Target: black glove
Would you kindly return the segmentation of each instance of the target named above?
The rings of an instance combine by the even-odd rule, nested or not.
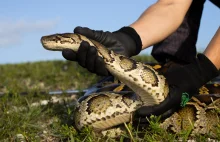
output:
[[[115,52],[126,56],[129,57],[136,55],[141,51],[142,45],[140,37],[134,29],[130,27],[124,27],[117,31],[111,33],[111,32],[96,31],[88,28],[77,27],[74,29],[74,33],[77,33],[85,36],[98,42],[99,42],[105,46],[109,49],[114,51]],[[104,65],[104,62],[102,58],[97,55],[97,51],[95,47],[91,46],[86,42],[82,42],[77,53],[71,50],[65,49],[67,50],[63,50],[62,54],[65,59],[73,61],[77,61],[81,66],[86,68],[91,72],[95,73],[99,75],[108,75],[108,72]]]
[[[155,115],[160,115],[169,110],[173,108],[180,107],[178,106],[184,107],[186,103],[197,91],[200,87],[215,77],[219,75],[219,73],[215,66],[212,63],[206,56],[202,54],[198,54],[197,58],[194,62],[184,66],[178,66],[174,67],[167,71],[164,75],[166,78],[169,85],[169,93],[167,97],[161,104],[153,106],[144,106],[140,108],[137,110],[135,115],[138,117],[143,117],[146,121],[146,116]]]

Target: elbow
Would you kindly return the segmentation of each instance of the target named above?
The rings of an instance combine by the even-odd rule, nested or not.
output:
[[[180,26],[184,19],[184,17],[185,17],[188,10],[192,2],[192,0],[158,0],[156,4],[160,5],[160,8],[163,8],[166,12],[166,16],[169,16],[173,18],[174,20],[175,18],[175,24],[178,28]]]

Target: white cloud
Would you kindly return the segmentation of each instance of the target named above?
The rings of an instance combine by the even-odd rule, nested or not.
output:
[[[32,33],[43,32],[51,29],[55,27],[59,21],[59,19],[45,20],[41,20],[35,21],[27,20],[21,19],[23,20],[12,20],[4,19],[0,20],[0,47],[6,47],[12,45],[18,44],[23,41],[21,40],[23,39],[22,37],[28,34]]]

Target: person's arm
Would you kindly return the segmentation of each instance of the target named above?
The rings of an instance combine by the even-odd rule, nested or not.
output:
[[[74,33],[83,35],[102,44],[107,48],[119,54],[129,57],[134,56],[139,54],[141,50],[158,42],[164,39],[178,28],[182,22],[185,15],[189,8],[191,4],[192,0],[159,0],[155,4],[150,7],[142,14],[138,20],[129,26],[125,26],[118,30],[113,32],[94,30],[84,27],[77,27],[74,29]],[[102,58],[98,56],[96,48],[91,46],[87,43],[82,43],[77,53],[73,51],[66,50],[62,52],[64,58],[68,59],[66,60],[76,61],[83,67],[87,68],[91,72],[101,75],[108,75],[108,72],[105,66],[104,62]]]
[[[204,52],[205,56],[215,65],[217,69],[220,69],[220,27],[219,27],[216,33],[210,42],[208,46]]]
[[[142,49],[144,49],[164,39],[172,33],[179,27],[183,20],[185,15],[189,8],[192,2],[192,0],[158,0],[158,2],[157,2],[144,11],[144,13],[140,16],[138,20],[129,26],[133,28],[134,28],[139,35],[141,39],[142,43]]]

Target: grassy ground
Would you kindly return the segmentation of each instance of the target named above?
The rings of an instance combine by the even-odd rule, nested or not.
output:
[[[188,132],[184,132],[180,134],[171,134],[159,128],[158,118],[152,116],[149,127],[145,130],[139,131],[128,124],[128,131],[120,138],[116,140],[108,138],[102,138],[96,135],[88,128],[79,133],[73,128],[73,113],[75,101],[78,96],[83,94],[73,95],[65,94],[54,96],[43,94],[41,91],[74,89],[84,89],[90,86],[99,80],[101,78],[88,72],[75,63],[66,61],[49,61],[47,62],[41,62],[17,64],[0,65],[0,92],[6,93],[0,97],[0,141],[66,141],[79,142],[84,141],[88,142],[99,141],[123,141],[129,138],[135,141],[173,141],[180,137],[184,140],[188,138]],[[152,58],[146,57],[137,57],[136,59],[143,61],[152,61]],[[204,141],[208,138],[204,136],[198,136],[195,138],[199,141]],[[20,92],[26,92],[26,94],[20,95]]]

